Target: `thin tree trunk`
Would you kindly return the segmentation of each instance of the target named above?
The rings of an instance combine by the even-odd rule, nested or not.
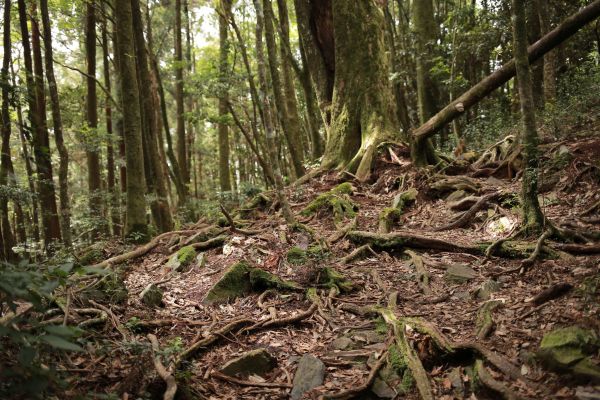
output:
[[[189,184],[189,172],[187,169],[187,149],[184,113],[184,93],[183,70],[184,70],[182,52],[182,19],[181,0],[175,0],[175,37],[174,54],[175,68],[175,89],[176,111],[176,126],[177,148],[177,159],[184,185]]]
[[[287,104],[284,92],[284,85],[281,78],[279,70],[279,61],[273,23],[274,17],[271,0],[264,0],[264,29],[271,82],[279,122],[287,142],[292,160],[294,175],[298,177],[302,176],[305,171],[303,164],[304,160],[301,143],[301,133],[298,116],[292,116]]]
[[[12,168],[12,164],[10,150],[11,124],[9,106],[9,68],[11,61],[11,45],[10,26],[11,28],[10,13],[11,7],[10,0],[5,0],[4,7],[3,36],[3,42],[4,50],[2,66],[0,77],[2,83],[1,130],[2,143],[0,157],[0,185],[8,185],[8,176],[9,172]],[[0,244],[0,257],[6,260],[10,261],[14,260],[15,255],[12,249],[15,244],[15,239],[11,228],[8,211],[8,198],[5,196],[0,196]]]
[[[46,75],[48,83],[52,114],[54,136],[56,145],[59,155],[59,188],[60,210],[62,239],[65,246],[70,247],[72,243],[70,220],[70,203],[68,189],[68,171],[69,155],[64,142],[62,120],[58,91],[54,71],[51,26],[48,9],[48,0],[40,0],[40,10],[43,27],[43,36],[45,52]]]
[[[515,76],[516,72],[514,59],[513,59],[472,87],[465,93],[449,104],[414,131],[412,134],[415,139],[421,139],[433,136],[448,123],[462,114],[492,92]],[[564,20],[561,24],[527,49],[530,64],[537,60],[572,36],[587,24],[600,16],[600,0],[596,0]]]
[[[102,22],[102,39],[104,84],[107,91],[105,102],[105,114],[107,135],[108,137],[106,151],[107,149],[107,187],[109,199],[108,205],[113,235],[117,236],[121,236],[121,221],[119,209],[118,192],[116,188],[114,149],[113,114],[110,100],[111,92],[111,87],[108,39],[107,24],[107,17],[105,16]],[[106,13],[105,3],[102,3],[103,7],[103,12]]]
[[[141,123],[139,106],[131,106],[139,104],[139,93],[136,75],[136,68],[134,59],[135,53],[133,35],[131,1],[117,1],[115,7],[117,34],[117,51],[119,60],[120,80],[122,91],[123,104],[128,106],[123,108],[123,128],[126,153],[127,177],[127,187],[126,220],[124,233],[126,237],[139,242],[148,240],[148,229],[146,219],[146,210],[144,172]]]
[[[544,99],[545,103],[553,104],[556,98],[556,76],[557,54],[556,50],[550,50],[544,57],[543,71]],[[551,31],[550,16],[550,4],[548,0],[535,0],[534,5],[537,10],[539,18],[541,31],[543,35],[544,35]]]
[[[60,225],[57,208],[53,178],[49,140],[45,117],[45,102],[43,86],[43,71],[38,27],[35,18],[35,8],[32,9],[32,36],[30,45],[25,0],[18,0],[18,3],[26,78],[29,103],[29,118],[31,122],[33,137],[33,148],[37,171],[38,186],[42,218],[42,225],[44,233],[44,244],[46,251],[51,252],[51,245],[57,240],[61,239]],[[32,48],[35,61],[35,65],[32,59]]]
[[[515,65],[518,82],[519,95],[523,126],[523,130],[520,140],[522,144],[524,165],[522,183],[522,204],[523,224],[529,232],[541,232],[544,224],[544,218],[538,200],[538,192],[537,188],[539,160],[539,138],[537,134],[531,72],[527,50],[527,36],[524,0],[512,0],[513,44]]]
[[[95,80],[96,71],[96,4],[95,0],[89,0],[86,6],[85,47],[86,55],[87,71],[86,84],[87,88],[86,105],[86,121],[90,137],[86,144],[86,156],[87,164],[90,216],[96,219],[97,227],[92,233],[94,237],[106,231],[106,225],[102,216],[103,212],[103,205],[101,189],[101,172],[99,148],[96,144],[97,129],[98,121],[96,79]]]
[[[220,0],[218,4],[219,10],[219,41],[220,45],[219,66],[219,78],[221,85],[219,96],[218,105],[220,120],[218,124],[219,173],[220,192],[227,193],[232,191],[232,187],[230,177],[229,155],[230,151],[229,146],[229,127],[227,122],[223,120],[226,116],[228,112],[227,106],[229,99],[228,88],[227,90],[229,69],[228,64],[229,49],[228,30],[228,17],[231,12],[231,0]]]
[[[168,201],[168,194],[158,150],[158,145],[155,116],[150,82],[151,82],[146,51],[146,47],[143,32],[143,24],[139,0],[131,0],[132,9],[134,38],[136,45],[136,56],[140,86],[142,125],[142,133],[145,152],[144,154],[146,182],[149,190],[155,197],[150,206],[157,227],[160,232],[167,232],[173,230],[173,222]]]

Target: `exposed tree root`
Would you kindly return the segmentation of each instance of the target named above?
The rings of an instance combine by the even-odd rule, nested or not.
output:
[[[466,176],[455,176],[435,175],[432,177],[438,179],[429,185],[429,189],[427,191],[428,196],[434,198],[444,194],[458,190],[462,190],[473,193],[479,193],[480,188],[480,184],[476,181]]]
[[[236,227],[236,224],[234,220],[227,210],[226,210],[222,204],[220,204],[220,209],[222,213],[225,217],[232,233],[236,233],[245,235],[250,236],[262,233],[265,231],[263,230],[249,230]]]
[[[359,258],[360,258],[369,253],[371,253],[376,256],[378,256],[377,255],[369,245],[364,245],[357,248],[349,254],[344,257],[340,260],[341,265],[347,264]]]
[[[492,256],[502,245],[504,243],[522,235],[525,231],[525,227],[522,227],[517,231],[508,235],[507,237],[501,238],[492,243],[491,245],[486,248],[485,253],[486,258],[488,258]]]
[[[501,195],[501,191],[490,193],[483,196],[467,211],[461,215],[458,219],[451,223],[442,227],[436,228],[435,231],[441,231],[462,228],[470,224],[475,217],[478,212],[488,205],[489,202],[497,198]]]
[[[585,255],[596,254],[600,254],[600,243],[590,245],[568,244],[554,244],[551,246],[559,250],[574,254]]]
[[[476,328],[476,335],[478,339],[482,340],[489,336],[494,328],[495,325],[492,314],[495,309],[503,305],[501,301],[493,300],[484,303],[480,308],[477,315]]]
[[[534,250],[532,254],[526,259],[521,262],[521,267],[525,270],[529,269],[535,262],[540,256],[544,243],[554,232],[554,228],[547,228],[544,232],[540,237],[537,242]]]
[[[538,294],[533,298],[532,303],[535,305],[540,305],[546,302],[557,298],[564,295],[570,291],[573,287],[571,284],[562,282],[564,283],[559,283],[551,286]]]
[[[202,251],[222,246],[227,238],[227,236],[223,235],[221,235],[203,242],[194,243],[189,246],[193,247],[195,250]]]
[[[415,268],[419,285],[422,291],[426,296],[430,296],[432,292],[429,286],[430,275],[425,266],[422,257],[416,253],[410,250],[405,250],[405,253],[409,255]]]
[[[274,388],[282,388],[289,389],[293,387],[293,385],[288,383],[268,382],[258,382],[246,380],[239,379],[213,370],[210,375],[214,378],[224,381],[236,384],[243,386],[257,387]]]
[[[338,230],[328,238],[327,239],[327,243],[332,244],[338,241],[344,237],[350,231],[355,228],[356,228],[357,219],[355,216],[351,221]]]
[[[357,395],[365,391],[370,388],[373,383],[379,372],[387,362],[387,356],[389,352],[385,351],[371,370],[366,380],[362,384],[346,390],[337,393],[331,394],[324,394],[318,398],[321,399],[346,399],[353,398]]]
[[[163,365],[158,354],[160,351],[158,340],[154,334],[148,334],[147,337],[151,343],[153,354],[154,352],[153,359],[154,366],[158,374],[165,382],[167,386],[163,398],[165,400],[174,400],[177,390],[177,384],[175,379],[171,372]]]
[[[482,360],[478,359],[475,363],[475,370],[479,383],[497,393],[505,400],[517,400],[522,398],[500,382],[494,379],[485,367]]]

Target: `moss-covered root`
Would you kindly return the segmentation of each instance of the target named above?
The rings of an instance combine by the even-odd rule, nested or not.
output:
[[[343,265],[347,264],[364,256],[365,256],[370,253],[371,254],[376,255],[376,254],[371,248],[369,245],[364,245],[357,248],[353,251],[341,259],[340,262]]]
[[[416,253],[410,250],[405,250],[405,253],[410,256],[416,272],[418,283],[422,291],[426,296],[430,296],[432,294],[431,290],[429,286],[430,279],[430,275],[426,268],[422,257]]]
[[[346,218],[354,218],[358,208],[351,200],[349,196],[355,190],[349,182],[345,182],[335,187],[329,191],[320,195],[310,203],[301,211],[301,215],[305,216],[309,216],[322,211],[332,212],[333,217],[336,225]]]
[[[381,233],[389,233],[392,229],[400,220],[402,212],[396,208],[390,207],[386,207],[381,211],[379,215],[379,219],[378,232]]]
[[[476,326],[476,335],[478,339],[482,340],[489,336],[494,328],[495,324],[492,313],[497,308],[501,307],[504,304],[500,301],[496,300],[492,300],[486,302],[480,307],[477,315]]]
[[[494,379],[485,367],[482,360],[478,359],[475,363],[475,370],[476,380],[475,384],[483,386],[499,394],[503,399],[508,400],[517,400],[522,398],[500,382]]]
[[[355,289],[353,282],[344,277],[341,273],[332,268],[326,267],[320,271],[319,278],[319,283],[327,287],[332,288],[336,288],[342,293],[348,293]]]

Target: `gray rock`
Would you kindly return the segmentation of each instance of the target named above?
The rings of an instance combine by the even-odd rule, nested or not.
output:
[[[492,280],[488,280],[475,290],[475,295],[478,299],[483,300],[488,300],[491,298],[491,294],[500,290],[501,286],[499,282]]]
[[[448,195],[445,201],[451,203],[462,199],[467,196],[467,193],[463,190],[457,190]]]
[[[162,303],[163,291],[153,284],[149,284],[140,294],[140,298],[142,302],[149,307],[159,307]]]
[[[464,387],[461,370],[460,368],[453,368],[448,375],[448,379],[450,380],[453,390],[454,394],[459,398],[464,398]]]
[[[350,338],[346,337],[338,337],[331,343],[330,347],[335,350],[347,350],[352,348],[354,344],[354,343]]]
[[[385,336],[373,330],[368,330],[366,331],[360,331],[356,332],[351,335],[352,339],[363,342],[368,344],[379,343],[385,341]]]
[[[293,386],[290,397],[293,400],[300,400],[303,394],[322,384],[324,380],[325,366],[319,359],[309,354],[305,354],[300,360],[293,381]]]
[[[262,376],[276,367],[277,361],[264,347],[246,352],[240,356],[227,362],[221,369],[221,372],[227,375],[232,376],[240,375],[241,376],[246,377],[250,375],[257,375]]]
[[[396,393],[385,381],[380,378],[375,378],[375,379],[371,387],[371,391],[379,398],[384,399],[392,399],[396,397]]]
[[[446,280],[452,283],[456,283],[460,284],[465,283],[477,277],[477,272],[468,266],[463,264],[454,264],[448,268],[444,276]]]

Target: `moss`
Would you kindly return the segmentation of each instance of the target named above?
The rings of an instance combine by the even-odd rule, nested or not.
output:
[[[228,269],[222,277],[210,290],[206,295],[203,301],[205,304],[210,304],[228,301],[237,297],[242,296],[250,292],[252,288],[250,283],[249,276],[251,268],[248,264],[242,261],[231,266]]]
[[[316,288],[309,288],[306,292],[306,298],[312,302],[315,303],[319,303],[320,301]]]
[[[350,195],[353,193],[354,189],[351,183],[349,182],[344,182],[335,187],[330,191],[333,193],[343,195],[343,194]]]
[[[101,249],[96,248],[92,248],[82,254],[79,258],[79,264],[85,266],[95,264],[100,262],[104,259],[104,255]]]
[[[416,200],[418,192],[415,188],[411,188],[396,195],[392,204],[393,208],[397,209],[401,214],[405,208],[413,204]]]
[[[390,346],[388,354],[388,359],[393,368],[399,373],[402,373],[407,367],[407,363],[405,357],[398,346],[394,344]]]
[[[401,384],[397,387],[398,392],[406,394],[407,393],[411,390],[415,383],[414,378],[410,370],[411,369],[406,368],[404,371]]]
[[[398,208],[391,207],[387,207],[382,210],[379,215],[379,232],[389,232],[396,223],[400,220],[402,213]]]
[[[311,245],[313,246],[309,246],[306,252],[307,255],[310,259],[318,261],[327,259],[328,258],[330,253],[328,249],[325,248],[320,245]]]
[[[354,284],[349,280],[345,278],[342,274],[335,270],[328,267],[322,269],[319,282],[320,283],[328,287],[337,287],[341,292],[346,293],[351,292],[354,288]]]
[[[249,277],[251,286],[253,290],[262,291],[267,289],[290,290],[297,290],[301,288],[293,282],[284,280],[278,276],[270,273],[259,268],[253,268],[250,272]]]
[[[306,263],[308,258],[306,251],[305,251],[298,247],[292,247],[287,253],[286,258],[287,262],[294,265],[302,265]]]
[[[375,331],[381,334],[386,334],[388,331],[388,327],[385,321],[382,317],[377,317],[379,318],[375,319]]]
[[[319,196],[307,205],[308,206],[301,211],[302,216],[309,216],[322,210],[326,210],[332,213],[336,224],[346,218],[353,218],[356,214],[357,206],[350,200],[349,195],[353,189],[350,183],[344,183],[339,185],[328,192],[320,194]]]
[[[186,246],[182,248],[177,252],[177,259],[181,265],[182,266],[186,266],[193,261],[196,255],[196,252],[193,246]]]

